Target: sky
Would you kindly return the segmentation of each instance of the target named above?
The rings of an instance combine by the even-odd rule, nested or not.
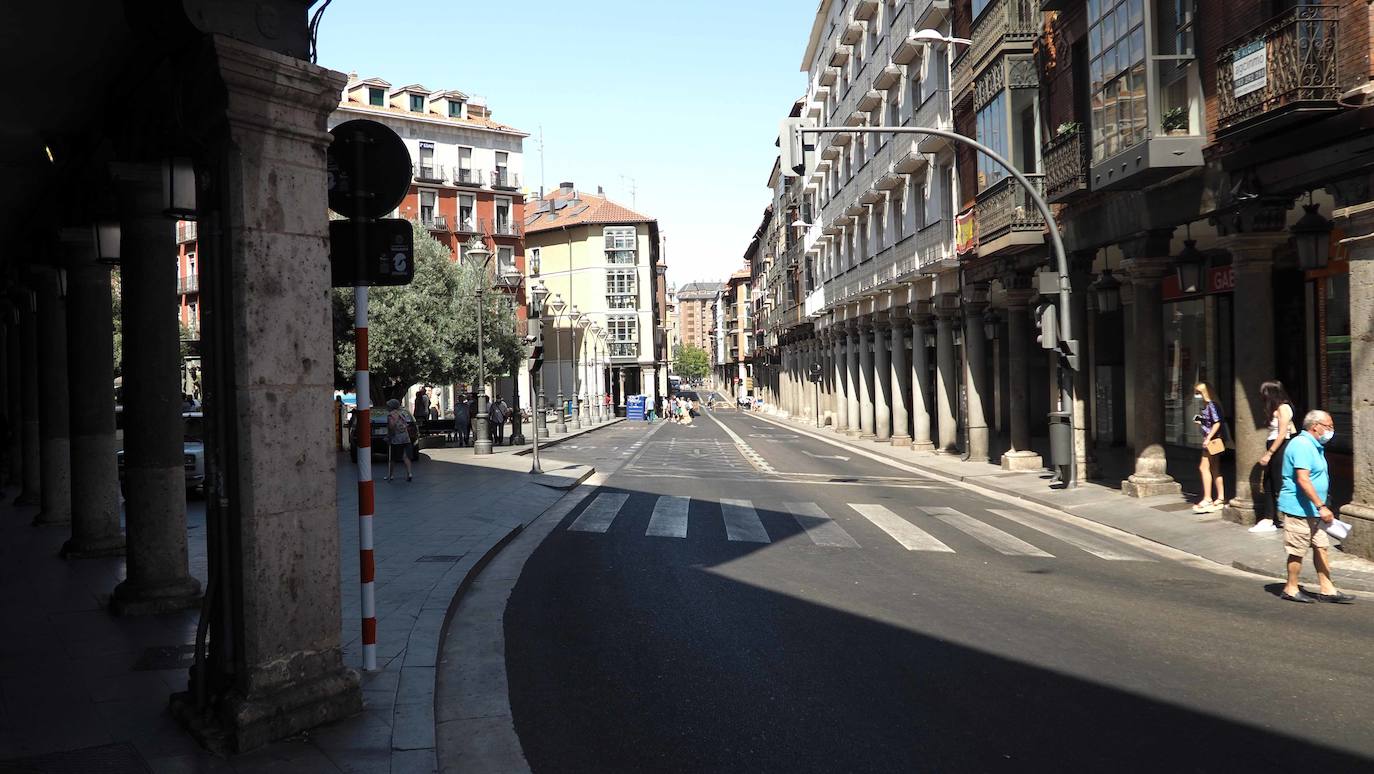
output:
[[[583,0],[579,2],[470,2],[466,0],[335,0],[326,9],[319,28],[318,61],[324,67],[401,84],[420,83],[431,89],[454,89],[485,97],[495,120],[526,131],[523,183],[533,191],[540,185],[540,132],[543,136],[543,184],[548,190],[567,180],[590,192],[600,184],[611,198],[658,220],[666,239],[669,283],[723,279],[743,265],[743,255],[771,197],[767,184],[776,152],[778,124],[807,86],[800,65],[816,7],[816,0]]]

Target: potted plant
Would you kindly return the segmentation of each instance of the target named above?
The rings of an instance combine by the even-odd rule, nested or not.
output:
[[[1168,136],[1182,136],[1188,134],[1189,122],[1189,115],[1184,107],[1175,107],[1167,110],[1163,113],[1161,120],[1161,127]]]
[[[1070,135],[1077,134],[1081,128],[1080,122],[1062,122],[1057,128],[1056,133],[1056,137],[1064,137]]]

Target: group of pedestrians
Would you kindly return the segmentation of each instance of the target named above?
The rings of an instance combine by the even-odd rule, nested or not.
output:
[[[472,422],[477,413],[477,402],[475,396],[461,395],[455,404],[453,415],[457,444],[461,447],[471,446],[475,441]],[[500,445],[505,440],[505,426],[512,416],[513,410],[501,396],[497,395],[489,405],[486,417],[490,430],[490,437],[495,445]]]
[[[1282,383],[1276,379],[1261,383],[1259,391],[1269,418],[1264,452],[1260,458],[1262,488],[1269,512],[1248,531],[1258,533],[1283,531],[1287,558],[1287,578],[1280,595],[1283,600],[1301,603],[1325,602],[1350,603],[1355,596],[1340,591],[1331,581],[1329,551],[1333,543],[1329,529],[1340,535],[1346,527],[1336,519],[1328,501],[1330,484],[1329,467],[1325,452],[1337,429],[1331,414],[1319,408],[1306,412],[1298,426],[1294,405]],[[1200,427],[1202,448],[1199,468],[1202,478],[1202,497],[1192,510],[1203,513],[1221,510],[1226,502],[1220,456],[1226,450],[1223,413],[1210,385],[1202,381],[1195,386],[1195,398],[1201,406],[1193,420]],[[1298,583],[1302,564],[1310,551],[1318,579],[1319,591],[1314,595],[1304,592]]]
[[[691,425],[694,411],[693,402],[688,398],[674,395],[674,396],[662,398],[663,408],[663,416],[677,424]]]

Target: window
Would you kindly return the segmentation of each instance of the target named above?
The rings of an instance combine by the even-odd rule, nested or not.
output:
[[[637,229],[633,226],[620,226],[618,227],[606,227],[603,231],[607,263],[616,264],[634,265],[636,261],[637,241]]]
[[[368,104],[372,106],[385,106],[385,94],[383,89],[376,87],[368,87]]]
[[[1089,4],[1089,69],[1093,138],[1093,161],[1101,161],[1145,140],[1148,121],[1148,106],[1146,101],[1145,36],[1143,0],[1092,0]]]
[[[457,227],[461,230],[467,232],[476,232],[474,211],[475,203],[473,195],[467,194],[459,195],[458,216],[459,222]]]
[[[448,115],[452,118],[463,118],[463,102],[459,100],[448,100]]]
[[[424,105],[425,99],[423,95],[411,94],[409,97],[410,112],[424,112]]]
[[[197,263],[196,254],[192,252],[193,253],[187,253],[186,259],[187,269],[186,273],[188,277],[192,277],[197,276]]]
[[[541,248],[531,248],[527,256],[527,264],[529,269],[529,273],[533,276],[539,275],[541,268]]]
[[[1007,129],[1007,91],[1002,90],[976,114],[976,139],[990,148],[1004,158],[1009,157]],[[994,184],[1007,174],[1003,168],[984,154],[978,154],[977,171],[978,190],[981,191]]]
[[[498,276],[507,276],[516,274],[517,270],[514,255],[514,248],[507,246],[497,247],[497,270]]]
[[[612,316],[607,318],[607,329],[610,340],[610,353],[612,357],[633,357],[638,355],[637,340],[637,318],[633,316]]]
[[[508,153],[499,151],[495,153],[496,159],[495,179],[492,184],[499,186],[512,186],[513,182],[508,169]]]
[[[457,182],[470,183],[476,182],[472,168],[472,148],[468,147],[460,147],[458,150],[459,157]]]
[[[607,285],[606,290],[607,304],[610,309],[636,309],[636,272],[632,270],[613,270],[607,272],[606,277]]]
[[[420,193],[420,216],[422,224],[426,226],[430,226],[434,224],[437,196],[435,191],[423,190]]]
[[[417,176],[431,180],[435,180],[434,153],[434,143],[423,141],[419,143],[419,168]]]
[[[972,0],[972,18],[976,20],[987,7],[992,0]]]
[[[495,202],[496,233],[506,235],[513,234],[511,219],[511,201],[508,199],[497,199]]]

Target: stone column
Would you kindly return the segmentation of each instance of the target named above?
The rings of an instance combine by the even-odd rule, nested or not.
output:
[[[1088,296],[1093,279],[1092,268],[1096,251],[1077,251],[1070,256],[1070,264],[1072,293],[1070,310],[1073,334],[1079,342],[1079,367],[1073,374],[1074,404],[1072,408],[1074,425],[1076,477],[1080,484],[1097,475],[1093,446],[1093,435],[1090,431],[1093,401],[1091,391],[1088,350],[1089,335],[1088,322]]]
[[[67,525],[71,519],[70,425],[68,389],[66,321],[66,300],[59,295],[57,272],[53,269],[40,269],[34,279],[38,295],[38,380],[42,391],[39,403],[39,423],[41,431],[39,453],[41,484],[40,511],[34,518],[34,525]]]
[[[1352,439],[1353,463],[1353,488],[1351,501],[1340,506],[1340,517],[1355,525],[1351,535],[1343,544],[1343,550],[1367,558],[1374,558],[1374,243],[1364,240],[1348,244],[1350,317],[1352,348],[1352,427],[1337,427],[1337,433],[1348,433]],[[1361,235],[1374,232],[1374,201],[1365,201],[1336,212],[1338,225],[1349,235]],[[1366,199],[1369,193],[1366,187],[1361,193]]]
[[[860,379],[860,347],[863,342],[857,320],[848,320],[847,325],[848,336],[847,365],[848,389],[847,393],[848,407],[848,421],[846,434],[851,437],[858,437],[861,433],[861,397],[862,383]]]
[[[892,410],[892,435],[889,443],[894,446],[908,446],[912,439],[910,432],[911,371],[908,361],[906,338],[910,326],[904,309],[899,308],[890,311],[890,342],[891,358],[889,379]]]
[[[1259,464],[1268,431],[1269,416],[1258,390],[1261,383],[1275,376],[1272,270],[1272,256],[1275,245],[1288,236],[1261,234],[1236,234],[1223,237],[1219,245],[1231,253],[1235,279],[1233,295],[1239,302],[1233,305],[1233,330],[1237,332],[1233,346],[1234,378],[1234,406],[1229,407],[1235,448],[1236,474],[1234,482],[1229,482],[1228,490],[1234,494],[1223,514],[1226,519],[1243,524],[1254,524],[1258,518],[1273,517],[1267,510],[1256,506],[1256,495],[1260,490],[1264,469]]]
[[[1001,465],[1003,469],[1015,471],[1042,469],[1043,459],[1031,449],[1030,419],[1028,410],[1030,353],[1032,348],[1031,328],[1028,305],[1032,293],[1030,275],[1016,275],[1003,280],[1007,287],[1006,300],[1007,335],[1005,342],[1008,349],[1008,376],[1010,449],[1002,455]]]
[[[7,468],[4,472],[7,483],[19,485],[21,494],[23,487],[23,439],[22,364],[21,344],[22,330],[17,321],[17,306],[14,315],[6,326],[4,350],[2,354],[6,361],[6,398],[4,407],[10,427],[10,436],[6,452]]]
[[[866,318],[860,322],[859,349],[859,374],[858,383],[860,406],[860,438],[867,439],[875,438],[875,427],[876,415],[874,401],[874,363],[873,340],[874,331],[871,318]]]
[[[987,285],[972,285],[966,289],[969,294],[964,303],[964,353],[968,435],[967,457],[972,461],[985,462],[990,459],[990,435],[986,418],[985,403],[991,391],[988,381],[988,369],[987,342],[983,323],[987,302]]]
[[[929,379],[929,353],[925,341],[925,335],[932,318],[926,308],[929,303],[919,302],[913,307],[912,318],[912,359],[910,376],[913,437],[911,448],[915,451],[933,451],[935,447],[932,440],[931,425],[931,385]]]
[[[20,319],[18,330],[18,371],[21,414],[17,423],[20,440],[22,490],[13,501],[15,505],[27,506],[41,504],[41,432],[39,414],[37,336],[36,293],[24,289],[18,302]]]
[[[179,373],[179,326],[176,306],[164,302],[176,295],[176,265],[159,257],[176,254],[174,224],[161,213],[161,188],[155,170],[144,170],[141,180],[130,169],[120,192],[124,208],[121,225],[122,280],[124,327],[124,427],[127,554],[127,578],[115,587],[110,608],[118,615],[153,614],[198,606],[200,583],[189,574],[188,563],[183,427]]]
[[[1128,245],[1128,259],[1125,265],[1130,272],[1134,289],[1132,354],[1136,361],[1134,378],[1135,392],[1133,405],[1135,438],[1133,444],[1136,457],[1133,474],[1122,483],[1122,492],[1130,496],[1139,497],[1181,493],[1181,486],[1168,473],[1164,445],[1164,400],[1166,371],[1164,367],[1161,280],[1172,268],[1168,255],[1171,230],[1158,230]]]
[[[874,365],[873,370],[874,392],[874,425],[875,441],[889,444],[892,436],[893,383],[891,379],[892,371],[889,344],[891,326],[889,317],[884,316],[875,316],[874,327]]]
[[[947,307],[936,316],[937,353],[936,358],[937,450],[944,453],[956,453],[958,449],[958,434],[956,408],[958,404],[959,376],[953,341],[954,326],[958,323],[957,312],[949,312]]]
[[[73,558],[117,555],[123,553],[125,543],[121,528],[118,470],[116,452],[113,377],[114,371],[112,303],[110,269],[95,262],[95,251],[87,233],[85,243],[67,246],[70,256],[68,275],[68,305],[72,313],[68,322],[71,452],[71,503],[72,537],[61,550],[64,557]],[[164,219],[169,234],[174,226]],[[163,262],[170,271],[172,262]]]
[[[832,380],[834,384],[835,406],[835,421],[831,428],[837,432],[846,432],[849,424],[848,408],[849,404],[848,359],[848,338],[841,322],[832,331],[831,337],[834,349],[832,365]]]
[[[220,35],[204,41],[203,79],[223,81],[222,109],[186,112],[207,125],[197,134],[211,143],[199,160],[213,175],[213,187],[201,200],[200,255],[204,312],[206,400],[212,419],[208,446],[219,477],[209,492],[210,571],[218,601],[210,619],[209,657],[205,670],[193,672],[191,691],[173,697],[172,712],[206,743],[238,753],[363,710],[358,674],[344,666],[341,649],[340,546],[330,404],[333,384],[326,207],[326,119],[337,107],[345,75]],[[196,687],[205,687],[210,707],[201,712],[196,705]],[[344,620],[342,627],[356,634],[358,620]]]

